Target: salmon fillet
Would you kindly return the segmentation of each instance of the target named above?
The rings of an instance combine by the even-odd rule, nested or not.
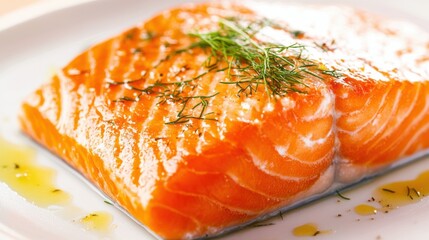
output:
[[[339,7],[266,5],[255,3],[241,5],[226,2],[185,5],[163,12],[153,18],[91,48],[79,55],[24,101],[20,118],[23,131],[67,162],[156,235],[166,239],[195,238],[219,234],[224,230],[247,222],[327,190],[335,182],[355,182],[429,148],[429,38],[427,34],[411,25],[379,18],[357,10]],[[268,56],[269,68],[257,69],[261,61],[235,57],[233,53],[224,55],[202,39],[223,27],[220,36],[227,39],[225,31],[233,30],[239,44],[252,46]],[[277,72],[289,78],[285,86],[274,85]]]

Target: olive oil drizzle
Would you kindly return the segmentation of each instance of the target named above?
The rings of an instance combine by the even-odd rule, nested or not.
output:
[[[425,171],[416,178],[412,180],[401,181],[389,183],[382,186],[376,189],[374,193],[375,198],[379,199],[379,203],[382,207],[390,209],[417,202],[429,194],[429,171]]]
[[[382,185],[375,189],[372,197],[367,202],[376,202],[379,204],[379,208],[374,206],[366,204],[361,204],[354,207],[354,212],[362,216],[377,215],[379,212],[384,213],[389,213],[390,211],[405,205],[412,204],[418,202],[423,198],[429,194],[429,185],[427,184],[429,181],[429,171],[425,171],[413,180],[409,180],[393,182]]]
[[[106,212],[102,211],[97,211],[89,214],[88,214],[79,220],[87,230],[95,230],[99,232],[107,232],[112,229],[111,228],[112,223],[113,219],[112,215]]]
[[[35,160],[35,150],[24,146],[12,144],[7,141],[0,138],[0,182],[4,182],[14,191],[31,203],[39,207],[48,208],[54,206],[57,211],[60,206],[62,211],[56,213],[65,216],[74,215],[82,210],[73,205],[71,199],[71,195],[62,189],[55,186],[55,172],[53,169],[39,165]],[[108,233],[112,228],[113,217],[110,213],[102,211],[95,211],[78,220],[85,229],[102,233]],[[106,204],[113,205],[110,201],[105,201]],[[73,214],[67,213],[68,212],[73,212]]]
[[[293,235],[299,237],[314,237],[318,235],[323,234],[329,233],[332,231],[330,230],[319,230],[317,226],[316,225],[311,223],[307,223],[296,227],[293,229]]]
[[[0,139],[0,181],[5,183],[13,190],[30,202],[40,207],[59,206],[64,206],[70,203],[71,199],[70,195],[66,192],[60,189],[54,184],[55,176],[55,171],[52,169],[38,165],[34,161],[35,153],[32,149],[12,144],[4,140]]]
[[[375,215],[380,210],[375,207],[367,204],[361,204],[354,207],[355,214],[356,213],[362,216]]]

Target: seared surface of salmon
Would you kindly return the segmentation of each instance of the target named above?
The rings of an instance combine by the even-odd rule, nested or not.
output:
[[[83,52],[24,102],[20,119],[23,130],[79,171],[133,216],[160,237],[170,239],[203,237],[220,233],[223,229],[241,224],[325,190],[335,181],[354,182],[404,158],[429,148],[429,42],[427,34],[409,25],[382,19],[348,8],[296,6],[267,6],[253,3],[246,6],[227,3],[210,3],[184,6],[161,13],[153,18]],[[234,63],[229,55],[218,57],[221,53],[214,51],[215,46],[194,46],[205,34],[219,30],[223,21],[225,26],[233,22],[249,39],[239,38],[267,51],[267,43],[285,47],[275,59],[287,58],[292,63],[283,67],[294,73],[298,82],[281,89],[287,93],[273,94],[266,79],[256,84],[240,83],[259,72],[240,59]]]

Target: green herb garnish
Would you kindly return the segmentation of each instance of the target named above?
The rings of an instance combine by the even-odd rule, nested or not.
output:
[[[407,196],[412,200],[414,200],[411,194],[410,195],[411,191],[411,190],[409,186],[407,186]]]
[[[269,96],[284,96],[291,92],[303,92],[300,89],[303,85],[304,72],[308,71],[307,66],[310,61],[300,58],[301,54],[305,46],[296,43],[288,46],[275,43],[263,42],[256,40],[254,36],[267,24],[267,20],[257,24],[253,23],[252,27],[244,27],[239,24],[237,20],[220,19],[219,23],[219,30],[207,33],[194,33],[189,35],[198,39],[190,48],[195,48],[197,47],[208,50],[210,54],[207,60],[207,65],[212,67],[222,65],[227,66],[226,73],[229,80],[221,83],[226,84],[235,84],[239,89],[238,94],[244,93],[249,96],[256,91],[260,85],[264,86],[266,91]],[[235,75],[231,72],[239,72]],[[236,78],[240,79],[237,81],[233,80]]]
[[[414,199],[412,195],[413,193],[418,197],[422,196],[421,195],[420,192],[415,189],[416,188],[410,188],[408,185],[407,188],[407,195],[411,200],[415,200]]]
[[[396,192],[390,189],[384,188],[382,188],[383,191],[391,193],[396,193]]]
[[[140,39],[143,40],[147,41],[152,40],[155,36],[156,34],[155,33],[151,31],[148,31],[146,32],[142,34],[141,33]]]
[[[349,200],[351,199],[343,195],[338,191],[336,191],[336,194],[341,198],[345,200]]]
[[[417,197],[421,197],[421,195],[420,191],[418,191],[414,188],[412,188],[412,190],[415,194]]]
[[[133,97],[123,96],[113,102],[138,101],[143,93],[154,95],[160,99],[158,104],[163,104],[168,102],[182,104],[174,118],[164,124],[174,124],[187,123],[190,119],[209,120],[217,121],[214,112],[206,112],[209,108],[209,101],[220,93],[216,92],[205,95],[193,95],[195,89],[198,85],[198,81],[205,75],[212,72],[226,72],[226,80],[218,83],[232,85],[237,87],[237,96],[250,96],[263,87],[267,96],[275,99],[293,92],[305,93],[305,87],[304,78],[310,76],[322,79],[321,74],[326,74],[334,76],[338,76],[335,71],[317,69],[319,65],[308,59],[301,57],[306,46],[296,43],[287,46],[279,43],[261,41],[256,36],[266,26],[280,28],[267,19],[246,22],[234,18],[220,19],[218,29],[205,33],[196,32],[188,35],[196,40],[186,47],[175,50],[157,63],[154,68],[158,67],[168,60],[180,54],[188,54],[194,49],[201,49],[209,55],[203,64],[204,72],[190,79],[178,82],[164,82],[159,80],[143,89],[134,87],[131,83],[142,80],[144,78],[126,82],[108,82],[113,85],[124,85],[128,89],[141,92]],[[302,36],[303,32],[298,31],[289,32],[296,37]],[[147,32],[148,39],[153,37],[151,32]]]
[[[271,222],[267,223],[257,223],[249,225],[250,228],[253,228],[262,227],[275,225],[275,223]]]
[[[295,31],[291,31],[291,34],[296,38],[301,38],[303,37],[305,33],[303,31],[297,30]]]
[[[133,40],[135,35],[134,32],[130,32],[126,34],[125,37],[125,38],[129,40]]]
[[[339,78],[343,76],[343,74],[335,70],[322,70],[321,73],[327,75],[329,75],[335,78]]]
[[[138,54],[142,52],[141,48],[136,48],[132,50],[133,55],[134,54]]]

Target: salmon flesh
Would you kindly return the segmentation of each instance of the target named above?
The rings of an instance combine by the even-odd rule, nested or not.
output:
[[[83,52],[25,100],[19,120],[24,132],[68,163],[157,236],[167,239],[195,238],[213,236],[324,192],[335,183],[351,184],[429,149],[429,38],[427,33],[410,24],[386,19],[350,8],[331,6],[271,5],[259,3],[238,4],[223,2],[184,5],[165,11],[138,25]]]

